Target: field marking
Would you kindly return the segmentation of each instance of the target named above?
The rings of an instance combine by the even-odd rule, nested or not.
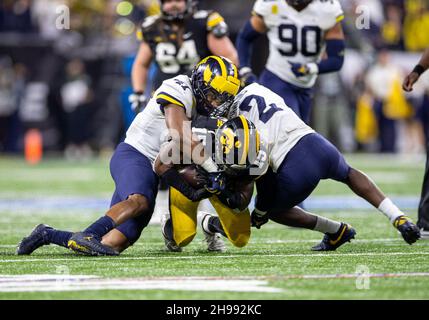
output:
[[[321,239],[292,239],[288,240],[288,239],[284,240],[280,239],[271,239],[257,239],[252,242],[253,245],[258,244],[283,244],[306,243],[316,243],[321,241]],[[354,239],[352,243],[369,243],[398,242],[403,243],[403,239],[385,238],[377,238],[373,239]],[[17,244],[4,244],[0,245],[0,248],[14,248],[18,246],[18,242]],[[132,246],[143,246],[147,245],[147,243],[137,242]],[[429,242],[426,244],[429,245]]]
[[[228,258],[226,259],[235,258],[265,258],[269,257],[273,258],[277,257],[281,258],[294,257],[309,257],[313,258],[324,257],[335,257],[358,256],[396,256],[419,255],[429,255],[429,252],[378,252],[356,253],[320,253],[298,254],[261,254],[256,252],[252,255],[238,255],[234,254],[228,255],[218,255],[216,254],[203,256],[201,255],[182,255],[171,252],[172,256],[162,256],[140,257],[93,257],[71,258],[53,258],[45,259],[47,258],[37,259],[8,259],[0,260],[0,263],[6,263],[39,262],[55,262],[66,261],[71,262],[78,261],[76,262],[87,261],[99,261],[104,263],[108,260],[114,262],[118,262],[130,260],[157,260],[161,259],[174,260],[210,258],[219,259]]]
[[[17,199],[0,197],[0,210],[22,211],[19,215],[26,215],[30,214],[34,216],[33,212],[35,209],[42,210],[50,210],[57,217],[59,209],[72,210],[94,210],[103,212],[109,207],[110,197],[65,196],[45,196],[29,197]],[[306,207],[310,210],[367,210],[375,210],[372,206],[362,199],[350,194],[344,194],[340,195],[312,195],[305,202]],[[417,209],[419,201],[419,195],[392,195],[390,199],[403,209]],[[155,211],[162,211],[167,209],[167,199],[166,195],[160,193],[157,199]],[[253,209],[254,205],[254,198],[248,208]]]
[[[217,291],[240,292],[280,293],[285,290],[268,286],[268,281],[273,281],[297,279],[354,279],[358,277],[377,278],[425,277],[429,277],[429,272],[412,272],[408,273],[360,273],[338,274],[300,274],[276,276],[247,276],[225,277],[221,276],[205,277],[196,276],[186,277],[150,277],[128,278],[103,278],[91,275],[65,275],[55,274],[0,275],[0,292],[54,292],[77,291],[120,290],[169,290],[192,291]]]
[[[112,279],[93,276],[49,275],[26,275],[18,276],[0,275],[0,292],[41,292],[78,291],[111,290],[170,290],[193,291],[217,291],[240,292],[255,292],[278,293],[284,291],[279,288],[268,287],[268,280],[236,279],[232,278],[228,279],[197,277],[165,278],[118,278]]]

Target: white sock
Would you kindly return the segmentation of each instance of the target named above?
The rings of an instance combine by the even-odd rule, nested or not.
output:
[[[400,211],[400,210],[390,199],[386,197],[380,204],[378,208],[378,210],[384,214],[389,219],[392,224],[396,218],[405,214]]]
[[[336,233],[340,229],[341,223],[336,221],[331,220],[324,217],[318,216],[316,214],[317,220],[316,225],[313,230],[318,231],[324,233]]]

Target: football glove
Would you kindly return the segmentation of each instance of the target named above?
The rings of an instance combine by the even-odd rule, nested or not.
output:
[[[131,94],[130,94],[128,98],[130,105],[131,103],[131,108],[134,113],[137,114],[143,110],[146,106],[147,102],[147,98],[144,94],[143,92],[135,92]]]
[[[244,87],[251,84],[255,82],[257,82],[257,76],[253,73],[251,68],[247,67],[241,67],[239,70],[239,75],[241,83],[241,86]]]
[[[237,212],[241,212],[240,208],[242,201],[241,193],[239,192],[233,192],[227,189],[226,187],[226,189],[219,193],[217,196],[221,202],[230,208]]]
[[[251,226],[256,228],[260,230],[261,226],[267,223],[269,219],[269,216],[267,212],[265,211],[258,210],[256,207],[252,212],[251,215]]]
[[[206,179],[205,189],[209,192],[213,194],[219,194],[223,191],[225,190],[226,184],[226,177],[224,173],[225,172],[213,172],[207,174]]]
[[[296,77],[301,77],[306,76],[310,74],[317,74],[318,72],[318,68],[317,64],[313,63],[306,64],[302,64],[290,62],[289,63],[291,67],[291,71],[295,74]]]

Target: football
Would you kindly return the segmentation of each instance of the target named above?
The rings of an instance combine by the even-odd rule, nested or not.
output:
[[[178,171],[179,173],[189,185],[196,189],[199,189],[203,187],[205,183],[204,181],[204,177],[198,172],[195,165],[190,165],[183,168],[182,168]]]

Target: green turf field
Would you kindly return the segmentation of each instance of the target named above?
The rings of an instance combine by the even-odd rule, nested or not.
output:
[[[79,164],[56,160],[47,160],[35,167],[29,167],[19,158],[0,158],[0,299],[429,299],[429,241],[422,241],[412,246],[406,244],[384,216],[373,210],[366,209],[340,210],[320,208],[316,213],[351,223],[357,230],[357,239],[332,253],[313,253],[308,249],[322,238],[321,234],[310,231],[292,229],[269,223],[260,230],[253,230],[252,239],[246,248],[238,249],[229,245],[226,253],[211,254],[206,252],[201,233],[182,253],[169,253],[164,251],[159,225],[149,225],[136,245],[118,257],[112,258],[79,256],[65,249],[52,246],[44,247],[27,257],[14,255],[16,245],[22,237],[28,234],[36,224],[43,222],[59,228],[75,231],[82,229],[103,213],[99,203],[86,207],[69,201],[89,202],[93,199],[104,199],[107,203],[113,188],[106,159]],[[424,157],[400,157],[356,155],[346,157],[351,164],[366,171],[391,198],[408,197],[417,201],[420,191],[424,162]],[[314,198],[331,197],[339,203],[352,194],[339,183],[323,182],[314,193]],[[405,211],[416,220],[416,207]],[[94,276],[88,280],[82,276]]]

